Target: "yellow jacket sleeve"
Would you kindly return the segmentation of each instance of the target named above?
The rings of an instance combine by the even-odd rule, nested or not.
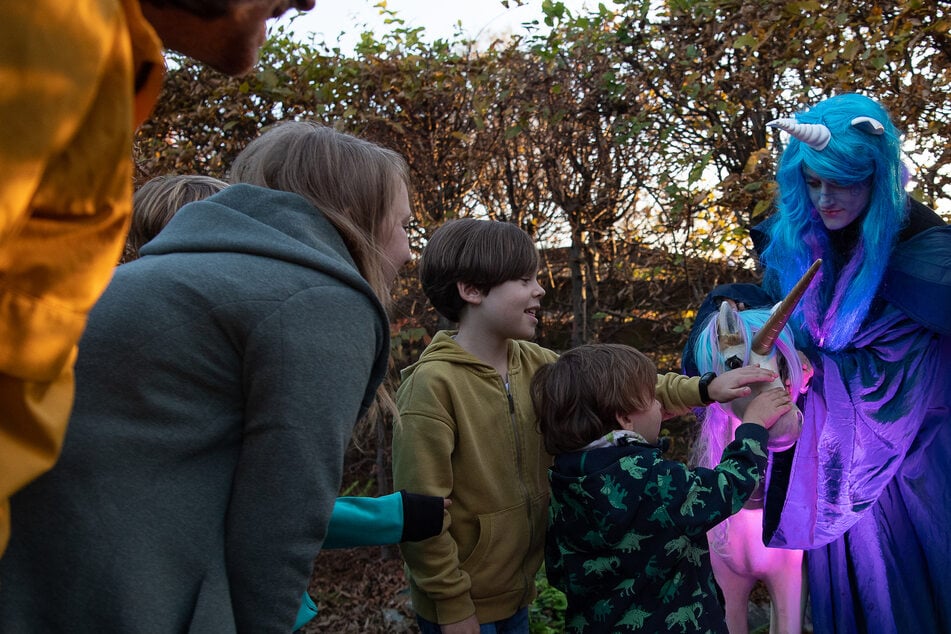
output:
[[[672,372],[664,374],[659,374],[656,386],[656,395],[662,406],[665,418],[686,414],[694,407],[701,407],[705,405],[700,397],[699,386],[700,377],[690,377]]]
[[[132,178],[131,145],[136,119],[148,111],[157,95],[163,67],[160,41],[141,14],[136,0],[33,0],[7,3],[0,10],[0,120],[5,128],[0,149],[0,372],[27,380],[50,381],[60,373],[81,333],[87,313],[108,282],[122,249],[131,208]]]

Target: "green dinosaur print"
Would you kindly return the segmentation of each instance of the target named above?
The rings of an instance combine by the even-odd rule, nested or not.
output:
[[[681,506],[680,511],[681,515],[685,516],[694,517],[694,507],[697,506],[701,509],[705,507],[705,502],[697,498],[702,494],[712,492],[711,488],[701,486],[698,484],[689,489],[685,500]]]
[[[636,579],[624,579],[612,589],[619,591],[620,596],[633,596],[633,588],[636,582]]]
[[[609,474],[602,476],[603,485],[599,492],[607,497],[609,503],[615,508],[624,511],[628,508],[623,500],[627,495],[627,491]]]
[[[721,497],[725,500],[729,499],[731,504],[732,513],[738,512],[742,507],[744,501],[738,494],[737,490],[734,488],[732,494],[728,497],[726,489],[730,483],[724,474],[720,473],[718,479],[718,486]],[[719,467],[722,471],[732,474],[739,483],[750,479],[750,474],[741,472],[739,463],[732,460],[728,460],[721,463]]]
[[[724,473],[717,473],[717,487],[720,498],[725,500],[727,497],[727,489],[729,486],[729,481]]]
[[[645,487],[645,493],[649,495],[655,495],[664,503],[671,501],[673,496],[670,491],[672,479],[671,473],[660,473],[657,477],[656,481],[647,483]]]
[[[566,632],[572,632],[583,633],[590,625],[590,624],[583,614],[576,614],[567,625]]]
[[[616,549],[626,553],[637,551],[641,550],[641,541],[649,537],[649,535],[643,535],[632,532],[627,532],[622,538],[615,547]]]
[[[648,519],[660,523],[661,527],[668,528],[672,527],[676,524],[671,517],[668,510],[665,506],[658,506]]]
[[[583,542],[589,545],[593,548],[604,548],[607,544],[603,537],[603,533],[599,530],[590,530],[582,538]]]
[[[575,495],[569,495],[563,497],[565,506],[569,507],[572,512],[573,517],[586,517],[587,513],[585,506]],[[573,483],[569,487],[579,489],[580,491],[576,491],[579,495],[583,493],[587,498],[592,496],[583,490],[577,483]]]
[[[676,595],[680,587],[684,581],[682,572],[677,572],[674,577],[668,580],[662,587],[660,593],[660,597],[663,603],[669,603]]]
[[[665,546],[665,552],[670,555],[676,552],[679,557],[687,559],[691,563],[696,566],[700,566],[702,558],[707,551],[705,549],[694,546],[693,542],[686,536],[681,536],[668,542]]]
[[[640,465],[639,456],[624,456],[619,461],[620,468],[629,474],[630,474],[633,479],[640,480],[647,474],[648,468]]]
[[[755,455],[759,457],[766,457],[766,454],[763,450],[762,444],[755,440],[750,438],[746,438],[742,440],[742,445],[744,449],[749,451]]]
[[[593,501],[595,497],[584,488],[583,483],[588,478],[580,478],[579,480],[571,483],[568,488],[569,492],[573,493],[577,498],[582,499],[586,498]]]
[[[604,622],[613,610],[614,606],[610,599],[601,599],[595,603],[593,610],[595,621]]]
[[[740,464],[734,460],[727,460],[722,462],[717,468],[721,471],[732,475],[736,478],[743,480],[747,478],[747,475],[740,471]],[[721,479],[725,484],[725,479],[724,481],[721,474]],[[722,491],[722,485],[721,487],[721,493]]]
[[[672,628],[679,625],[683,634],[687,631],[687,621],[691,623],[695,632],[699,627],[698,617],[703,613],[703,608],[701,603],[696,603],[689,606],[684,606],[669,615],[665,621],[668,628]]]
[[[583,562],[583,566],[586,575],[595,574],[598,578],[607,573],[613,573],[620,565],[620,558],[611,556],[613,557],[601,557]]]
[[[566,477],[552,477],[552,494],[559,502],[549,507],[550,542],[546,548],[549,578],[568,595],[569,611],[565,632],[589,633],[593,630],[621,634],[645,631],[684,634],[722,627],[715,583],[709,564],[706,529],[743,505],[738,500],[760,477],[751,459],[762,447],[744,445],[745,458],[738,454],[713,472],[706,469],[694,474],[681,463],[663,460],[657,450],[641,445],[597,455],[598,460],[589,459],[587,475],[582,455],[555,458]]]
[[[633,607],[628,609],[624,616],[617,624],[625,626],[632,630],[636,630],[642,628],[646,619],[651,614],[648,612],[643,610],[638,607]]]

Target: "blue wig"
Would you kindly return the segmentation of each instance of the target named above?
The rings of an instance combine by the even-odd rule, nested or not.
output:
[[[856,94],[844,94],[827,99],[796,115],[796,122],[826,125],[832,135],[828,145],[819,151],[792,136],[780,159],[777,175],[778,192],[777,213],[768,221],[769,244],[761,255],[765,269],[764,284],[773,296],[785,296],[816,258],[823,258],[822,268],[793,315],[792,321],[800,331],[805,327],[815,345],[831,351],[841,350],[847,346],[864,320],[882,279],[889,256],[907,216],[907,198],[904,188],[904,175],[900,154],[900,135],[882,106],[870,98]],[[857,243],[851,253],[834,254],[830,236],[810,199],[803,171],[807,167],[821,178],[845,186],[858,184],[871,179],[870,205],[858,219]],[[885,132],[879,136],[851,124],[853,118],[869,116],[882,124]]]

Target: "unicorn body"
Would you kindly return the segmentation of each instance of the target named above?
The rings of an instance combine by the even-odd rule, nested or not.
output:
[[[762,485],[741,510],[708,532],[711,561],[715,577],[724,593],[727,625],[731,634],[747,634],[749,596],[756,582],[763,581],[771,600],[770,634],[797,634],[801,632],[804,604],[803,551],[769,548],[763,545],[763,496]],[[722,372],[738,367],[755,364],[775,370],[779,376],[776,382],[796,394],[803,390],[808,379],[800,357],[794,346],[792,331],[783,323],[777,332],[767,337],[769,349],[764,349],[759,333],[775,328],[770,322],[771,312],[764,309],[738,311],[732,301],[723,301],[719,310],[706,321],[693,349],[699,372]],[[775,385],[765,384],[754,387],[752,396],[724,404],[713,403],[699,416],[701,428],[691,461],[700,466],[713,467],[718,463],[725,447],[733,438],[748,403],[758,393]],[[787,449],[798,439],[801,417],[799,409],[794,407],[770,429],[769,447],[773,452]]]

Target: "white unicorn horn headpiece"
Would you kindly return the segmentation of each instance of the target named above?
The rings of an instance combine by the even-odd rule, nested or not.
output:
[[[818,124],[800,123],[794,118],[780,118],[771,121],[766,124],[769,127],[777,128],[786,132],[797,139],[805,143],[812,148],[818,151],[823,150],[828,144],[831,138],[831,132],[824,124]]]
[[[851,120],[850,124],[855,127],[867,133],[875,135],[880,135],[884,134],[884,127],[882,123],[872,117],[864,116],[860,116]]]

